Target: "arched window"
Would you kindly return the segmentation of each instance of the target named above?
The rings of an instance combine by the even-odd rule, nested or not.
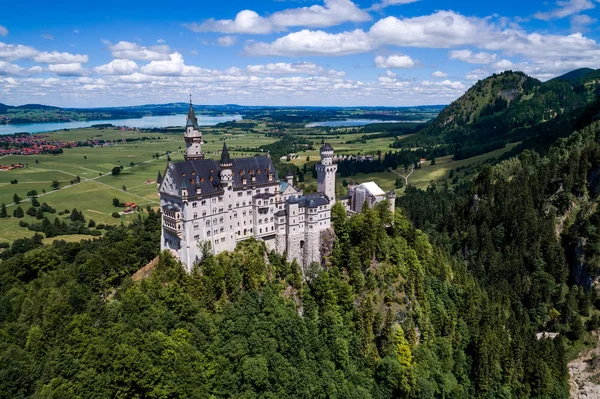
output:
[[[210,220],[206,220],[206,226],[210,226]]]
[[[194,213],[193,219],[194,218],[195,220],[198,216],[198,213]]]

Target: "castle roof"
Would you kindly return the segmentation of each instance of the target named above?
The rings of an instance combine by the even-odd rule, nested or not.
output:
[[[288,200],[289,203],[293,204],[297,203],[299,207],[303,207],[316,208],[320,206],[326,205],[330,202],[327,196],[324,193],[318,192],[316,193],[308,194],[298,197],[291,196]]]
[[[230,164],[231,162],[230,156],[226,145],[226,143],[224,140],[221,156],[221,165],[226,164]]]
[[[320,152],[328,151],[332,151],[334,150],[332,146],[328,143],[327,142],[320,148]]]
[[[374,196],[379,196],[387,194],[374,182],[372,181],[370,182],[363,183],[358,186],[358,188],[364,189]]]
[[[160,171],[158,171],[158,174],[156,182],[160,185],[162,183],[163,179],[163,178]]]
[[[195,116],[194,110],[192,105],[191,98],[190,99],[190,104],[187,117],[186,123],[186,127],[188,126],[192,126],[198,130],[198,126],[197,119]]]
[[[175,185],[177,189],[184,187],[191,191],[188,194],[193,196],[196,189],[200,188],[202,195],[208,195],[216,193],[222,193],[223,189],[220,184],[220,164],[212,159],[204,159],[179,162],[169,164],[168,168],[171,170]],[[276,184],[275,170],[271,158],[264,156],[258,156],[256,157],[240,158],[231,160],[233,176],[233,187],[244,187],[252,185]],[[274,179],[269,181],[268,174],[274,174]],[[243,177],[248,181],[243,186],[242,181]],[[252,177],[257,178],[252,182]]]

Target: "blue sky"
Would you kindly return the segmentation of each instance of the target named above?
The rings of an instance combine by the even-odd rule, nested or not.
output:
[[[106,0],[101,2],[48,1],[4,2],[0,14],[0,102],[10,104],[37,103],[73,107],[124,105],[185,101],[191,91],[197,104],[297,105],[401,105],[446,104],[457,98],[479,79],[507,69],[521,70],[542,80],[582,67],[600,68],[599,0],[522,1],[507,0],[502,2],[413,0],[337,0],[189,1],[151,2]]]

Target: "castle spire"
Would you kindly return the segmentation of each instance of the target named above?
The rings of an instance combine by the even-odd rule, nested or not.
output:
[[[233,165],[232,164],[230,156],[226,145],[226,141],[224,140],[221,156],[221,160],[220,163],[222,167],[225,167]]]
[[[187,117],[186,126],[192,126],[197,129],[198,128],[197,119],[195,116],[194,109],[193,109],[191,93],[190,94],[190,104]]]

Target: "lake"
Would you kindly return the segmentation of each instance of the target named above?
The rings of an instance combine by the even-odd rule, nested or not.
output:
[[[309,128],[312,127],[337,127],[360,126],[364,126],[369,124],[378,123],[424,123],[427,121],[423,120],[408,121],[404,120],[387,120],[365,119],[346,119],[348,120],[336,121],[331,121],[315,122],[307,124],[305,127]]]
[[[4,135],[24,132],[31,133],[39,133],[65,129],[84,128],[99,124],[112,124],[116,126],[123,126],[143,128],[157,128],[175,126],[185,127],[187,114],[180,114],[178,115],[156,116],[145,116],[141,118],[100,120],[42,123],[16,124],[0,125],[0,135]],[[199,125],[211,126],[223,122],[243,119],[241,115],[209,116],[201,115],[197,117]]]

